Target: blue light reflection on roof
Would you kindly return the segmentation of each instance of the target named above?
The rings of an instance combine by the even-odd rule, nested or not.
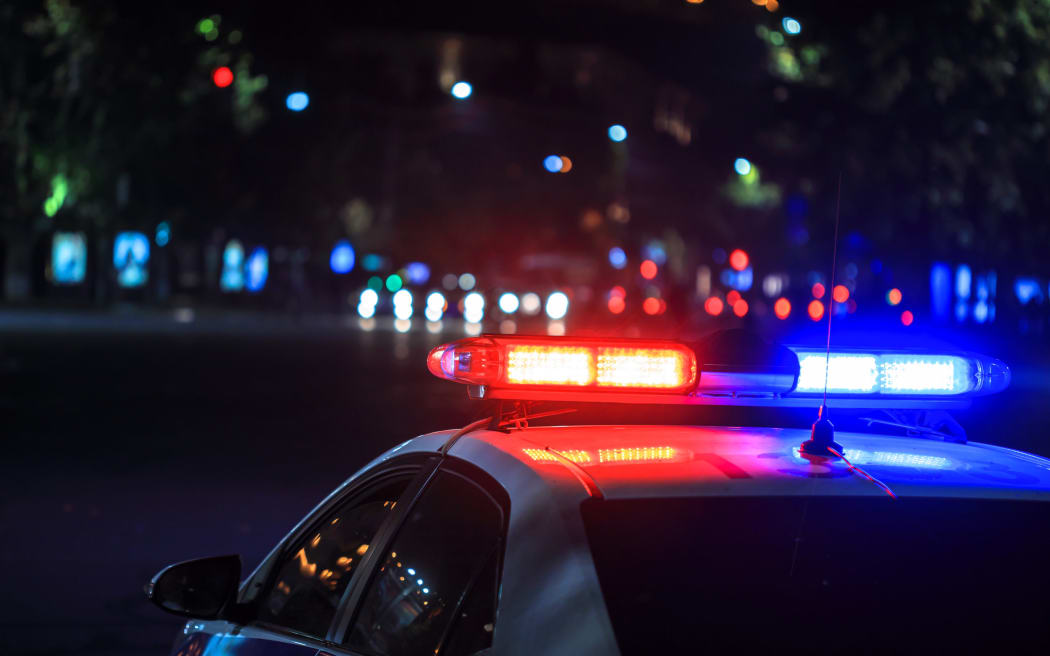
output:
[[[952,461],[945,457],[920,454],[886,451],[868,451],[846,447],[844,455],[854,464],[871,466],[904,467],[928,469],[949,469],[952,465]],[[792,451],[795,458],[803,460],[796,446]]]

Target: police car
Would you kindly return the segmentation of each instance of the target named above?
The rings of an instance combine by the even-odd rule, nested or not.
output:
[[[944,414],[975,396],[1005,389],[1010,371],[999,361],[968,353],[822,350],[786,347],[733,331],[694,347],[669,341],[502,336],[471,337],[439,347],[428,356],[432,374],[466,385],[471,397],[487,401],[492,414],[457,430],[426,434],[389,449],[320,503],[243,582],[238,556],[207,558],[169,566],[146,587],[149,596],[160,608],[189,618],[170,653],[182,656],[217,654],[271,655],[674,654],[745,652],[1047,652],[1050,627],[1047,524],[1050,512],[1050,459],[965,439]],[[826,414],[811,428],[661,425],[662,408],[672,407],[821,408],[824,414],[870,411],[872,431],[835,431]],[[642,408],[653,425],[536,426],[537,419],[596,403],[598,408]]]

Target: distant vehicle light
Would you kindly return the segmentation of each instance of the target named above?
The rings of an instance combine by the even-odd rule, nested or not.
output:
[[[608,136],[611,141],[616,142],[623,142],[627,137],[627,130],[623,125],[617,124],[613,124],[608,129]]]
[[[514,294],[510,292],[505,292],[498,298],[498,306],[505,314],[514,314],[519,308],[520,303],[518,297]]]
[[[616,269],[623,269],[627,263],[627,258],[623,249],[619,247],[614,247],[609,250],[608,258],[611,265]]]
[[[706,299],[704,305],[704,309],[709,315],[716,316],[720,315],[724,309],[724,303],[720,298],[712,296]]]
[[[478,292],[471,292],[464,297],[464,318],[467,322],[474,323],[480,323],[484,316],[484,312],[485,300],[483,295]]]
[[[731,252],[729,256],[729,262],[731,267],[737,271],[742,271],[748,267],[749,261],[749,257],[747,253],[739,248]]]
[[[563,164],[562,158],[557,155],[548,155],[543,162],[544,167],[548,172],[555,173],[561,171]]]
[[[746,300],[741,299],[733,304],[733,311],[735,315],[742,318],[747,314],[749,310],[749,306]]]
[[[569,299],[567,295],[559,291],[550,294],[547,299],[545,306],[545,311],[548,317],[556,320],[564,318],[568,312],[569,304]]]
[[[660,299],[653,297],[649,297],[644,300],[643,305],[643,311],[649,315],[657,315],[660,311]]]
[[[542,386],[548,388],[630,389],[660,391],[684,391],[696,382],[696,360],[692,351],[683,345],[672,342],[629,340],[581,340],[553,338],[517,338],[492,336],[474,340],[468,339],[441,346],[433,350],[428,358],[428,367],[435,376],[466,383],[500,388]]]
[[[361,303],[358,305],[357,310],[361,318],[368,319],[372,318],[375,315],[376,307],[375,305]]]
[[[734,169],[738,175],[745,176],[751,172],[752,166],[748,159],[740,157],[734,161]]]
[[[332,272],[340,275],[349,273],[353,270],[355,263],[355,252],[352,246],[348,240],[339,240],[334,247],[330,255],[330,268]]]
[[[430,322],[438,322],[442,319],[443,311],[440,306],[432,306],[428,305],[424,310],[424,317]]]
[[[625,309],[626,304],[623,297],[614,295],[609,297],[607,304],[609,311],[614,314],[621,314]]]
[[[385,282],[385,286],[387,290],[391,292],[395,292],[399,290],[403,286],[403,282],[400,276],[396,274],[391,274],[386,278]]]
[[[807,310],[810,320],[819,321],[823,318],[825,312],[824,305],[820,300],[813,299],[808,305]]]
[[[527,315],[535,315],[541,310],[541,300],[538,294],[528,292],[523,295],[521,299],[521,310]]]
[[[835,302],[840,303],[845,303],[849,299],[850,295],[849,289],[843,285],[835,285],[832,292],[832,297]]]
[[[791,303],[787,298],[781,297],[774,304],[774,313],[777,318],[783,320],[787,319],[790,315],[791,311]]]
[[[640,265],[639,269],[642,277],[647,280],[651,280],[655,278],[658,273],[658,266],[653,260],[644,260]]]
[[[462,273],[458,279],[458,285],[462,291],[470,291],[476,286],[476,279],[474,275],[470,273]]]
[[[450,93],[456,98],[462,100],[471,96],[472,92],[472,85],[465,81],[459,81],[451,86]]]
[[[310,100],[309,95],[301,91],[297,91],[289,94],[286,98],[286,108],[291,111],[300,112],[308,107]]]
[[[400,289],[392,296],[392,302],[395,307],[401,305],[411,305],[413,298],[411,292],[406,289]]]
[[[433,291],[426,296],[426,305],[428,308],[435,307],[442,311],[447,307],[447,302],[445,296],[441,293],[437,291]]]
[[[368,305],[375,306],[379,300],[379,294],[373,289],[367,288],[361,292],[359,302],[362,305]]]

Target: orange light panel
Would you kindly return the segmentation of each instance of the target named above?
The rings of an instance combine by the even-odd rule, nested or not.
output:
[[[544,449],[536,448],[525,448],[521,450],[534,461],[541,462],[558,462],[557,457]]]
[[[656,446],[652,447],[628,447],[605,449],[600,449],[598,453],[599,463],[636,463],[670,461],[675,460],[678,456],[678,450],[669,446]]]
[[[656,348],[607,347],[598,349],[596,382],[599,386],[643,388],[675,388],[685,386],[691,383],[695,376],[695,369],[692,358],[680,349]]]
[[[506,381],[513,384],[540,385],[546,384],[583,386],[592,384],[594,380],[594,349],[584,347],[545,345],[518,345],[512,344],[507,346]]]
[[[576,464],[589,464],[593,462],[593,458],[590,453],[584,450],[570,449],[568,450],[555,450],[556,453]]]

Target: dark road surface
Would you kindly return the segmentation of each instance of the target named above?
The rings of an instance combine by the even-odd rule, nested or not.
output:
[[[0,340],[4,442],[0,558],[7,583],[0,599],[0,653],[164,654],[182,622],[145,602],[141,586],[167,563],[200,556],[240,552],[249,571],[305,512],[360,466],[385,449],[420,433],[463,425],[475,414],[460,386],[442,383],[425,373],[425,353],[442,339],[421,331],[404,335],[381,329],[365,333],[353,326],[235,330],[138,329],[129,331],[8,331]],[[974,439],[1012,445],[1047,455],[1046,348],[1026,366],[1016,367],[1014,393],[994,404],[985,402],[959,417]],[[1007,427],[994,428],[1005,416]]]

